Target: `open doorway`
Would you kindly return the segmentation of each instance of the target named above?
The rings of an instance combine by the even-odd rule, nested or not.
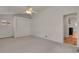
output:
[[[77,44],[77,13],[69,13],[71,14],[64,15],[64,43],[70,44],[76,46]]]

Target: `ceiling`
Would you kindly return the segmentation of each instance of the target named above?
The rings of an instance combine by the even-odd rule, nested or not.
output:
[[[38,13],[31,15],[33,16],[27,16],[26,14],[26,10],[28,6],[0,6],[0,15],[4,14],[2,15],[11,14],[19,16],[28,18],[32,18],[42,12],[48,8],[50,7],[48,6],[30,6],[34,9],[33,10],[37,12]],[[76,7],[74,5],[74,9],[77,8],[79,11],[79,7]],[[56,9],[57,7],[57,6],[55,7]],[[58,7],[59,7],[60,6],[58,6]],[[73,6],[72,5],[72,7],[73,7]]]
[[[26,10],[27,6],[0,6],[0,14],[24,14]],[[40,12],[47,8],[48,7],[42,6],[32,6],[33,10],[34,10],[38,12]]]
[[[37,15],[48,7],[47,6],[31,6],[33,8],[34,11],[38,12],[36,13],[36,14],[33,14],[32,16],[29,16],[26,14],[26,10],[28,6],[0,6],[0,15],[6,15],[7,14],[9,15],[10,14],[31,19],[34,18],[35,15]],[[38,13],[38,14],[37,13]]]

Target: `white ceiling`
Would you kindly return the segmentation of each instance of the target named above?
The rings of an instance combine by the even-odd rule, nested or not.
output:
[[[0,14],[21,14],[25,13],[25,12],[27,8],[27,6],[0,6]],[[32,6],[33,9],[39,13],[40,12],[44,10],[50,6]],[[79,9],[79,7],[77,6],[71,6],[77,8]],[[54,7],[54,6],[53,5],[53,7]],[[56,7],[57,9],[57,6]]]
[[[39,13],[47,9],[47,8],[49,8],[49,6],[31,6],[35,12],[36,11],[38,14],[35,14],[31,16],[31,17],[29,16],[30,17],[26,16],[26,12],[25,12],[28,6],[0,6],[0,14],[14,14],[18,16],[21,16],[21,17],[31,18],[34,17],[35,15],[38,15]],[[75,8],[78,8],[79,11],[79,7],[76,7],[74,6]],[[52,6],[55,7],[55,6]],[[57,5],[56,8],[57,8]],[[72,6],[73,7],[73,6]]]
[[[0,14],[21,14],[25,13],[27,6],[0,6]],[[32,8],[38,12],[40,12],[46,8],[48,7],[42,6],[32,6]]]

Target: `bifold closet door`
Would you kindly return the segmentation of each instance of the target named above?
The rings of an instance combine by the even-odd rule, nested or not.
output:
[[[15,31],[14,35],[15,33],[14,37],[17,38],[15,37],[20,37],[29,36],[30,34],[30,24],[28,19],[27,18],[15,16],[14,19],[14,33]]]

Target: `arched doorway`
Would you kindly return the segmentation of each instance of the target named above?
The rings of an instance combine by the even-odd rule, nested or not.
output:
[[[76,46],[77,44],[77,13],[69,13],[71,14],[64,15],[64,43],[70,44]]]

